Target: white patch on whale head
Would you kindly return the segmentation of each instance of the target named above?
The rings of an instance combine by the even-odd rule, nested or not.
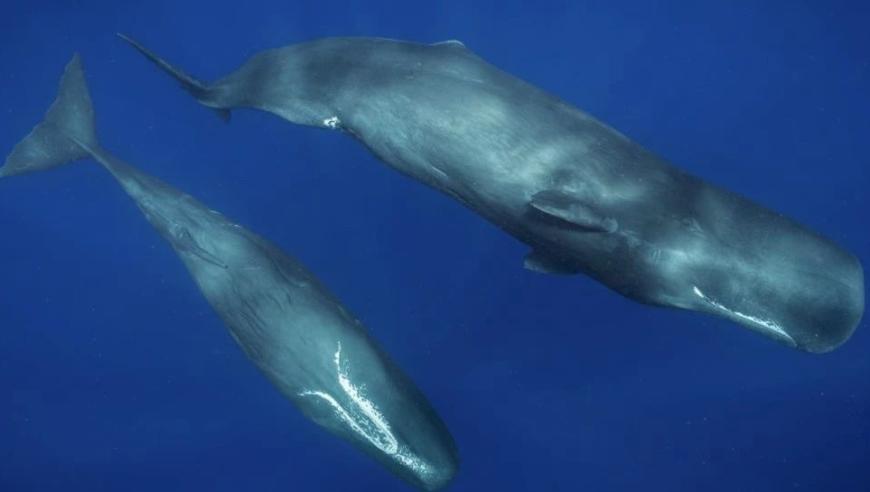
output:
[[[781,327],[776,323],[770,320],[760,318],[727,308],[727,307],[704,294],[697,286],[693,286],[693,291],[696,296],[702,299],[710,305],[731,315],[736,318],[750,322],[757,326],[784,338],[793,345],[796,345],[794,339]]]
[[[380,450],[419,475],[424,477],[434,472],[429,465],[400,445],[393,433],[388,421],[373,402],[367,399],[365,395],[365,387],[359,388],[351,382],[346,369],[342,367],[341,346],[340,341],[334,356],[334,361],[339,385],[352,404],[351,408],[345,409],[335,397],[325,392],[310,390],[299,393],[300,396],[309,396],[319,398],[332,407],[337,417],[352,430]]]
[[[332,116],[323,120],[322,122],[325,127],[331,129],[338,129],[341,123],[340,119],[336,116]]]

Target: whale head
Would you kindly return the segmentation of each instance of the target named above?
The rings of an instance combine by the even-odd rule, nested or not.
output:
[[[370,343],[358,344],[354,339],[345,339],[345,343],[338,343],[318,386],[305,388],[293,395],[301,410],[310,418],[335,434],[345,438],[376,459],[398,476],[421,490],[433,491],[443,489],[451,482],[458,470],[459,460],[455,444],[448,430],[422,394],[392,363],[379,349],[372,351]]]
[[[825,272],[802,269],[794,264],[791,269],[776,261],[753,271],[708,271],[696,276],[696,282],[690,287],[695,299],[689,303],[690,308],[729,319],[789,346],[810,352],[821,353],[831,351],[846,341],[854,331],[862,316],[864,307],[863,270],[856,258],[836,259]]]
[[[846,341],[857,327],[864,311],[864,278],[862,266],[858,259],[829,240],[787,218],[730,193],[710,188],[700,194],[692,209],[691,219],[671,220],[643,239],[646,247],[644,268],[652,280],[642,290],[652,303],[703,312],[728,319],[791,347],[810,352],[820,353],[831,351]]]

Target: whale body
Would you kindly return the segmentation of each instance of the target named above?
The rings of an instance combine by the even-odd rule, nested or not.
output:
[[[399,477],[424,490],[439,490],[449,483],[458,469],[458,456],[452,436],[422,393],[376,344],[363,327],[313,275],[271,243],[157,179],[143,173],[103,150],[97,141],[92,107],[79,56],[75,56],[65,69],[57,99],[42,122],[16,146],[0,170],[0,178],[42,170],[87,157],[95,159],[112,174],[158,232],[169,242],[212,307],[221,317],[233,338],[268,379],[308,417],[379,461]]]
[[[358,139],[381,160],[397,170],[451,196],[532,248],[523,265],[533,271],[560,274],[585,273],[625,296],[642,303],[698,311],[729,319],[789,346],[811,352],[828,352],[850,338],[864,311],[863,268],[855,256],[815,232],[738,194],[726,191],[678,169],[610,127],[564,101],[494,67],[454,40],[430,45],[376,38],[327,38],[257,53],[234,72],[212,83],[204,83],[173,66],[131,38],[120,35],[144,55],[178,80],[198,101],[226,118],[233,107],[265,110],[293,123],[343,131]]]

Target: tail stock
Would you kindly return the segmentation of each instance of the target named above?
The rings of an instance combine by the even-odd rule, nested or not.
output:
[[[201,103],[208,98],[210,89],[208,85],[169,63],[135,40],[122,33],[117,33],[117,36],[126,42],[152,62],[179,82],[182,87]],[[223,121],[228,122],[231,116],[230,110],[222,108],[212,108]]]

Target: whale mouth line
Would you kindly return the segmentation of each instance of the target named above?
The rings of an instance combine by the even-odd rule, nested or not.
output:
[[[371,444],[403,465],[413,470],[424,477],[433,473],[431,467],[400,445],[387,420],[374,403],[365,396],[365,387],[359,387],[351,382],[346,369],[342,366],[341,349],[340,341],[334,356],[338,382],[344,393],[350,400],[352,404],[351,408],[347,409],[333,396],[327,392],[315,390],[300,391],[299,396],[308,397],[316,397],[326,402],[333,410],[339,419]]]
[[[778,324],[771,320],[757,317],[735,310],[729,308],[712,298],[708,296],[698,287],[693,285],[693,291],[695,295],[703,300],[709,305],[737,320],[748,322],[753,326],[766,333],[774,335],[784,340],[792,346],[797,346],[795,340]]]

